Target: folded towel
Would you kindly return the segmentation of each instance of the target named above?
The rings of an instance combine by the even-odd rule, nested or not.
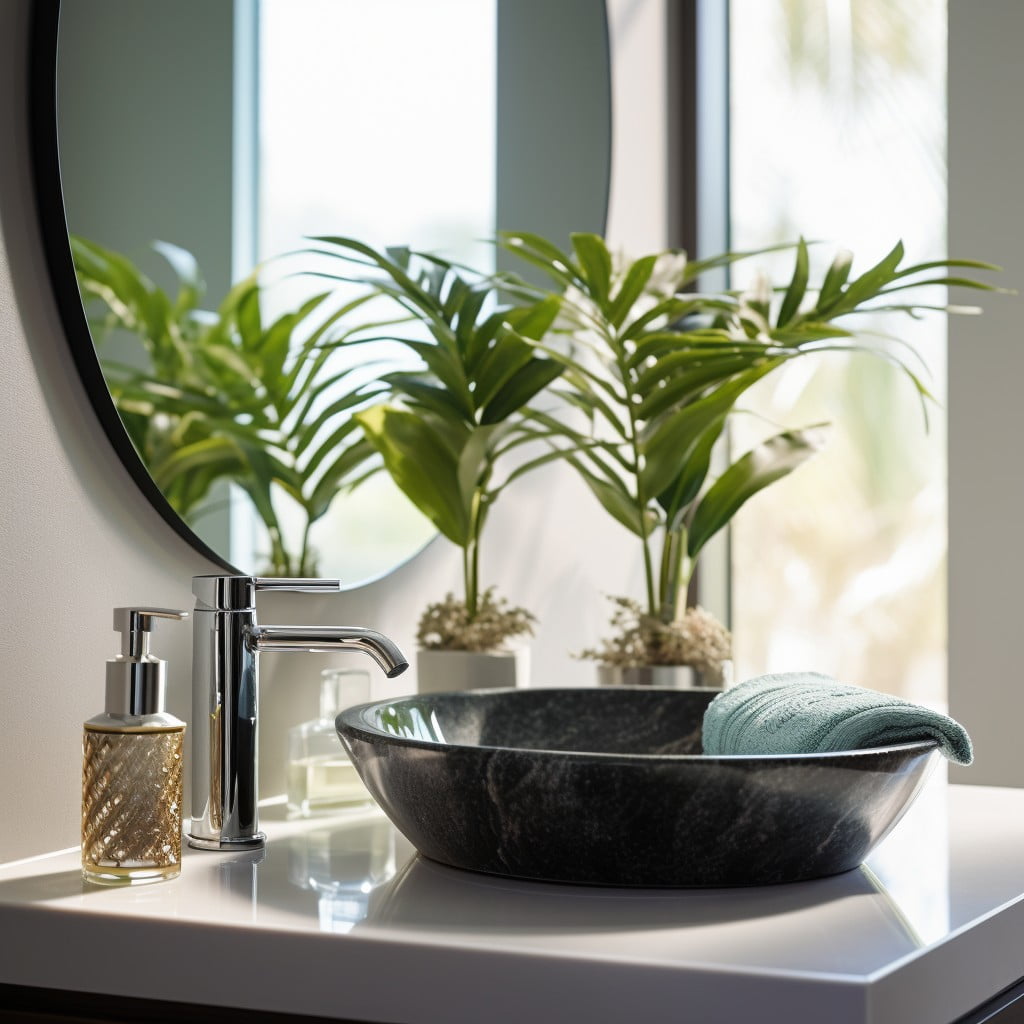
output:
[[[966,766],[973,760],[972,744],[964,728],[953,719],[923,707],[875,691],[839,683],[831,677],[815,673],[794,672],[756,677],[717,696],[708,706],[703,721],[703,751],[707,755],[812,753],[861,749],[925,739],[937,740],[946,758]]]

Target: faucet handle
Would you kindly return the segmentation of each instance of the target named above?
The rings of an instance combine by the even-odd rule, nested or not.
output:
[[[340,580],[320,579],[281,579],[233,575],[204,575],[193,577],[193,594],[197,597],[197,610],[224,611],[239,611],[255,609],[255,592],[272,590],[286,592],[337,593],[342,589]]]
[[[273,590],[287,592],[320,593],[329,592],[333,593],[341,591],[341,581],[334,579],[304,578],[273,578],[257,577],[254,582],[256,591]]]

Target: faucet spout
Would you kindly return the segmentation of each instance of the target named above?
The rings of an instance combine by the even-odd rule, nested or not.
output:
[[[379,632],[359,627],[254,625],[248,631],[248,643],[256,653],[278,653],[296,651],[311,653],[330,653],[342,650],[358,651],[370,656],[389,679],[398,676],[409,667],[405,656],[395,643]]]

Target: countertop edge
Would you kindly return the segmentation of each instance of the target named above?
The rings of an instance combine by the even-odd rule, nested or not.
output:
[[[185,920],[146,919],[5,904],[0,910],[4,931],[22,937],[0,964],[0,983],[296,1014],[344,1017],[391,1024],[443,1022],[447,1024],[478,1024],[482,1016],[493,1021],[548,1020],[553,1006],[572,1000],[573,1012],[596,1024],[614,1024],[641,1016],[652,1022],[677,1020],[680,1008],[705,1024],[732,1024],[754,1005],[770,1005],[778,1020],[828,1019],[835,1024],[862,1024],[867,995],[865,987],[852,979],[741,971],[538,954],[517,950],[478,949],[373,936],[347,936],[341,946],[336,937],[283,930],[248,929],[232,925],[195,927]],[[53,943],[53,928],[59,924],[60,944]],[[61,949],[60,963],[45,954]],[[220,977],[209,965],[220,965]]]

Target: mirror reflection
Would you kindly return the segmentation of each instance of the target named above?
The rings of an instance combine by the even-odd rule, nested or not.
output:
[[[399,244],[436,252],[485,272],[495,269],[491,239],[497,229],[602,230],[606,205],[610,131],[607,31],[602,1],[572,0],[549,12],[541,2],[293,0],[182,1],[66,0],[61,6],[58,64],[58,127],[64,200],[79,282],[105,378],[131,440],[163,493],[192,530],[231,564],[246,572],[337,576],[351,585],[386,573],[420,549],[435,529],[402,495],[362,444],[351,414],[374,400],[376,375],[410,356],[387,342],[360,345],[342,357],[334,350],[338,338],[388,315],[353,287],[313,276],[308,237],[344,234],[378,247]]]

